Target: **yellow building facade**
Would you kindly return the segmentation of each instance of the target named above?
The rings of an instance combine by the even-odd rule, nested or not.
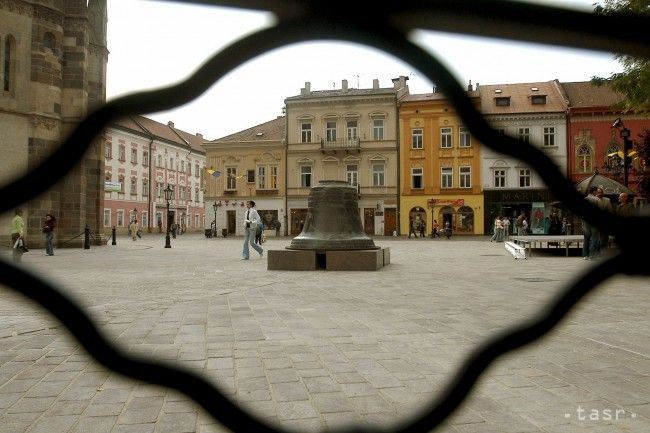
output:
[[[455,112],[449,100],[441,93],[407,95],[400,100],[399,128],[400,132],[400,210],[399,221],[401,235],[410,234],[414,225],[424,223],[424,231],[430,235],[435,220],[442,229],[447,223],[455,234],[478,235],[484,232],[483,222],[484,202],[481,184],[481,145],[469,132]],[[478,109],[480,103],[478,92],[469,91],[468,96],[474,100]]]

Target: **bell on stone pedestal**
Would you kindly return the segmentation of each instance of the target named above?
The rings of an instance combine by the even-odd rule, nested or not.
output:
[[[343,181],[324,180],[312,188],[308,200],[308,211],[302,232],[293,239],[288,249],[307,250],[368,250],[379,249],[371,238],[364,233],[358,209],[358,193],[356,188]]]

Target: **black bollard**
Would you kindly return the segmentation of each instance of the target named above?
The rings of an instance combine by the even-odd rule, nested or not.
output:
[[[84,249],[90,249],[90,231],[88,225],[86,225],[84,231]]]
[[[116,245],[116,228],[114,225],[112,228],[112,245]]]

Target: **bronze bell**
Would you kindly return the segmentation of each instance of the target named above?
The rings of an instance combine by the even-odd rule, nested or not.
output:
[[[308,213],[301,233],[293,239],[287,249],[306,250],[366,250],[379,249],[371,238],[364,233],[358,209],[358,193],[356,188],[343,181],[323,180],[311,189],[308,201]]]

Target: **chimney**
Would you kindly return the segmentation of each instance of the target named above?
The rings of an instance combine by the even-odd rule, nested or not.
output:
[[[348,81],[345,79],[343,79],[342,82],[342,89],[343,91],[347,91],[348,89]]]
[[[392,80],[394,87],[394,88],[397,92],[397,96],[399,100],[403,95],[407,95],[409,94],[409,90],[407,85],[406,82],[409,78],[405,76],[400,76],[397,78],[393,78]]]
[[[196,135],[197,138],[202,139],[204,138],[202,134],[197,132]]]
[[[479,89],[479,83],[477,82],[475,86],[475,90],[478,91]]]
[[[373,79],[373,90],[378,90],[379,88],[379,80],[377,79]]]
[[[471,92],[473,89],[472,84],[470,79],[469,82],[467,89],[468,92]]]
[[[302,87],[300,94],[303,96],[310,95],[311,91],[310,88],[310,82],[305,82],[305,85],[303,89]]]
[[[168,121],[167,124],[169,127],[174,128],[174,122],[172,121]]]

